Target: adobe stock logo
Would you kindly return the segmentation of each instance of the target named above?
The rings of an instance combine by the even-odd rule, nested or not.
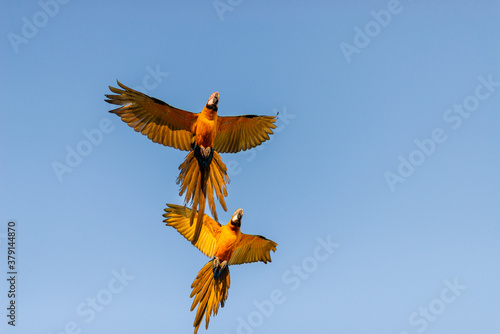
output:
[[[50,19],[55,17],[59,13],[60,5],[68,4],[69,0],[41,0],[36,3],[41,9],[33,14],[30,19],[24,15],[21,19],[22,23],[21,30],[21,35],[11,32],[7,34],[7,36],[12,48],[16,54],[19,53],[19,46],[22,44],[26,44],[38,34],[39,30],[47,25]]]
[[[353,45],[342,41],[339,45],[341,52],[342,52],[347,63],[351,63],[353,54],[360,54],[362,49],[366,48],[374,38],[376,38],[382,31],[385,28],[391,23],[393,16],[399,14],[404,10],[399,0],[390,0],[387,4],[387,9],[382,9],[378,11],[370,10],[370,15],[372,16],[373,20],[368,21],[365,25],[363,30],[357,26],[354,27],[355,34],[353,38]]]
[[[415,139],[414,143],[416,147],[408,154],[404,155],[398,155],[398,165],[395,172],[387,171],[383,174],[387,184],[393,193],[396,189],[396,184],[405,182],[417,169],[420,166],[439,149],[439,145],[445,142],[449,138],[445,128],[438,127],[433,129],[428,136],[422,139]],[[457,131],[462,125],[464,120],[473,115],[472,113],[478,110],[482,102],[491,97],[500,86],[500,81],[494,81],[492,72],[487,76],[478,76],[478,82],[473,93],[465,97],[461,103],[454,103],[452,107],[444,111],[441,118],[450,126],[453,131]]]
[[[288,289],[280,288],[276,288],[271,291],[268,299],[253,301],[253,310],[245,316],[238,316],[236,330],[232,333],[241,334],[251,334],[256,333],[258,328],[264,324],[266,319],[270,318],[279,307],[281,305],[287,301],[287,293],[295,291],[301,287],[304,282],[308,279],[335,254],[341,244],[333,242],[329,234],[325,237],[317,237],[317,244],[310,254],[302,259],[298,264],[294,264],[281,275],[281,283],[287,286]],[[226,331],[225,334],[231,334]]]
[[[148,65],[145,69],[148,73],[143,77],[142,84],[137,86],[133,87],[133,89],[141,92],[147,92],[156,89],[163,81],[166,78],[171,74],[161,71],[160,66],[157,64],[154,69]]]
[[[54,172],[59,182],[62,182],[65,174],[73,172],[76,167],[80,166],[83,162],[85,157],[89,156],[93,152],[96,147],[100,146],[103,142],[105,135],[114,131],[115,126],[109,118],[102,118],[99,123],[98,126],[90,130],[84,129],[80,132],[85,137],[73,146],[67,145],[65,146],[66,154],[62,162],[58,161],[53,161],[51,165]],[[158,87],[170,73],[161,71],[159,64],[154,67],[147,65],[145,69],[147,73],[143,76],[142,85],[135,86],[133,89],[144,92],[145,93]]]
[[[449,305],[453,304],[457,299],[467,288],[467,286],[460,284],[456,276],[452,281],[447,279],[443,282],[445,286],[441,291],[438,297],[431,300],[424,306],[419,307],[418,310],[410,314],[408,321],[409,325],[419,333],[423,332],[428,328],[430,324],[438,320],[439,316],[443,314],[447,310]],[[402,331],[398,334],[411,334],[407,331]]]
[[[226,12],[231,12],[243,2],[243,0],[213,0],[212,4],[218,16],[220,21],[224,21],[224,16]]]
[[[79,318],[67,321],[63,326],[62,330],[58,330],[57,332],[49,332],[49,334],[74,334],[87,333],[92,331],[85,331],[85,324],[89,324],[97,318],[98,314],[105,311],[108,305],[112,303],[118,295],[124,291],[135,278],[136,277],[126,273],[125,268],[123,268],[119,271],[114,269],[110,272],[113,276],[108,281],[106,286],[93,295],[86,298],[86,300],[78,304],[75,309],[75,313]]]
[[[63,181],[63,174],[70,173],[83,162],[84,157],[89,156],[93,151],[95,147],[99,146],[103,142],[104,134],[110,134],[115,128],[110,119],[104,118],[99,122],[99,126],[89,131],[85,129],[81,131],[82,135],[86,138],[79,141],[74,148],[68,145],[65,148],[67,152],[66,157],[63,163],[56,161],[52,161],[52,168],[60,183]]]

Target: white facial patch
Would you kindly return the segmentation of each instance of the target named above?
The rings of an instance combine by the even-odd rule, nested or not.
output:
[[[242,218],[243,214],[243,210],[240,209],[236,211],[231,220],[232,222],[236,222],[240,220]]]

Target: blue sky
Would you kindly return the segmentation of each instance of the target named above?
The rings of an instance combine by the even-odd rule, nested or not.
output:
[[[7,325],[7,282],[0,283],[2,333],[191,333],[194,313],[190,311],[190,284],[208,259],[172,229],[164,226],[162,214],[166,203],[182,204],[175,181],[185,153],[153,143],[111,115],[103,97],[117,80],[180,108],[199,112],[212,92],[220,91],[219,115],[280,113],[277,130],[271,141],[249,152],[221,155],[230,172],[226,212],[217,209],[223,224],[237,208],[244,208],[242,231],[265,236],[279,243],[271,262],[230,267],[232,282],[226,306],[211,320],[208,333],[290,333],[297,332],[338,333],[492,333],[500,331],[500,270],[498,264],[500,226],[500,158],[498,152],[500,133],[499,7],[495,1],[368,1],[347,3],[292,1],[189,1],[111,2],[42,0],[27,2],[4,2],[0,14],[0,95],[2,99],[0,142],[0,250],[7,258],[7,222],[17,222],[17,328]]]

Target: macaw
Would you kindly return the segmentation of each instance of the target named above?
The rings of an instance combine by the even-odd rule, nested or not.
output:
[[[224,307],[230,284],[229,265],[241,264],[261,261],[265,263],[271,262],[270,251],[276,252],[277,243],[262,236],[245,234],[240,231],[243,210],[239,209],[234,212],[229,222],[225,225],[220,224],[205,214],[203,218],[203,223],[198,240],[194,244],[202,253],[211,258],[202,268],[197,275],[191,286],[192,290],[190,297],[194,297],[191,308],[191,312],[198,306],[193,326],[196,334],[203,318],[205,316],[206,329],[208,329],[210,315],[217,315],[219,306]],[[166,225],[174,227],[177,231],[189,241],[193,240],[195,233],[195,228],[189,222],[189,218],[194,210],[178,205],[168,204],[164,214]]]
[[[229,182],[227,170],[218,153],[234,153],[253,148],[268,140],[276,127],[275,123],[277,116],[262,116],[252,115],[230,116],[218,116],[219,93],[215,92],[211,94],[205,106],[200,113],[194,113],[176,108],[162,101],[132,89],[117,81],[121,89],[109,86],[110,90],[117,95],[107,94],[106,102],[122,106],[110,111],[115,114],[136,131],[145,135],[154,142],[185,151],[190,151],[183,162],[179,167],[180,173],[176,183],[180,185],[180,197],[185,193],[185,205],[192,203],[193,210],[190,219],[190,224],[193,224],[196,211],[200,212],[193,238],[193,245],[197,240],[201,231],[206,199],[208,201],[212,215],[218,220],[215,206],[214,193],[222,208],[227,211],[224,199],[227,195],[226,186]]]

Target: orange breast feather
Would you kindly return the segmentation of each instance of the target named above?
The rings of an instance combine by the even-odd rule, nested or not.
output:
[[[217,122],[215,121],[209,120],[203,117],[199,117],[196,126],[196,140],[198,145],[205,147],[212,147],[215,140],[216,134],[216,130]]]
[[[234,230],[228,225],[222,226],[222,230],[219,236],[214,254],[214,256],[218,257],[221,262],[230,260],[236,248],[240,232],[238,227],[238,230]]]

